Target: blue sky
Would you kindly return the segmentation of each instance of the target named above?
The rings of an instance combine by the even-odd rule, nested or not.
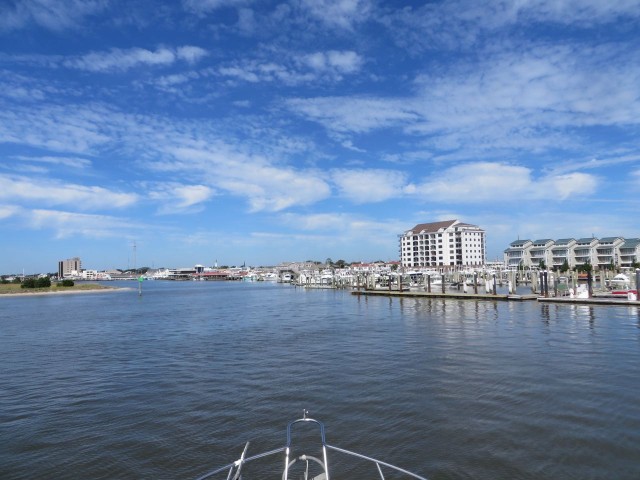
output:
[[[86,268],[125,268],[132,264],[132,242],[137,244],[137,266],[185,266],[202,263],[267,265],[299,260],[397,260],[399,234],[419,223],[452,219],[479,225],[487,231],[487,255],[494,260],[516,238],[553,238],[595,236],[639,237],[640,201],[640,2],[633,0],[455,0],[444,2],[333,0],[256,1],[246,0],[121,1],[117,0],[0,0],[0,273],[54,271],[59,259],[80,255]]]

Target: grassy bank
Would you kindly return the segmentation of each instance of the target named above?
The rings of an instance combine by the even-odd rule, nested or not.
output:
[[[0,295],[7,294],[22,294],[45,293],[55,293],[66,292],[109,289],[110,287],[97,284],[76,284],[70,287],[59,287],[54,284],[50,287],[46,288],[21,288],[21,284],[0,284]]]

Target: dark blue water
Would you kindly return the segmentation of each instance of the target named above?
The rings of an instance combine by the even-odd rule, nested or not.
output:
[[[154,478],[189,479],[235,459],[249,439],[255,452],[284,445],[286,423],[301,416],[303,407],[326,424],[328,442],[387,460],[434,479],[640,478],[640,313],[636,307],[564,306],[519,303],[353,297],[348,291],[308,290],[270,283],[145,282],[142,298],[135,291],[0,299],[0,479]]]

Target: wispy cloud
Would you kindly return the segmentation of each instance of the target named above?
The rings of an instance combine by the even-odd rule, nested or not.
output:
[[[356,203],[371,203],[384,201],[389,199],[403,196],[404,190],[406,186],[407,176],[404,172],[378,169],[337,169],[332,171],[332,180],[337,186],[341,196],[347,198]]]
[[[434,175],[427,180],[414,186],[407,187],[406,191],[420,196],[426,200],[431,199],[461,204],[494,201],[497,197],[502,201],[548,200],[565,200],[569,198],[590,196],[597,188],[598,180],[595,176],[579,172],[559,175],[551,175],[535,178],[532,169],[528,167],[498,163],[481,162],[477,163],[457,165]]]
[[[87,159],[78,157],[48,156],[37,157],[33,156],[14,156],[15,159],[28,163],[37,163],[55,166],[59,165],[76,169],[84,169],[91,166],[91,161]]]
[[[192,64],[208,54],[204,48],[193,46],[183,46],[177,48],[161,47],[153,51],[141,48],[121,49],[115,48],[105,52],[92,52],[79,57],[66,59],[62,64],[67,67],[94,72],[120,72],[143,66],[168,66],[180,60]]]
[[[362,67],[363,59],[355,51],[338,51],[333,50],[325,52],[317,52],[303,56],[303,60],[308,66],[317,71],[321,71],[333,70],[340,73],[353,73],[358,71]]]
[[[515,2],[505,2],[498,0],[455,0],[446,2],[430,2],[416,8],[408,7],[391,11],[382,8],[376,19],[386,26],[398,45],[414,53],[426,50],[467,50],[483,42],[487,36],[513,28],[529,29],[533,26],[542,24],[567,25],[577,29],[587,30],[598,25],[605,25],[614,21],[625,22],[635,22],[640,16],[640,6],[634,0],[616,0],[612,1],[590,0],[527,0]]]
[[[328,129],[339,132],[346,132],[363,133],[375,129],[406,125],[420,120],[420,115],[414,111],[411,100],[395,98],[355,97],[319,97],[315,98],[295,98],[286,100],[285,105],[292,111],[320,123]]]
[[[193,213],[201,212],[204,207],[204,202],[208,201],[214,194],[213,188],[203,185],[185,185],[173,182],[168,183],[148,184],[144,183],[142,186],[148,193],[149,198],[160,203],[159,214]]]
[[[81,106],[70,103],[64,106],[43,103],[35,108],[23,105],[10,109],[0,109],[0,141],[34,147],[43,148],[50,152],[60,152],[76,154],[87,154],[100,145],[104,145],[110,138],[106,130],[105,121],[115,116],[114,112],[110,109],[103,106],[85,104]]]
[[[20,208],[14,205],[4,205],[0,204],[0,219],[5,219],[13,216],[17,214],[20,210]]]
[[[151,167],[158,170],[178,172],[189,175],[195,175],[208,181],[210,185],[226,191],[234,195],[244,197],[249,203],[251,211],[278,211],[294,206],[312,204],[329,196],[330,188],[327,183],[312,172],[273,165],[267,159],[237,151],[226,145],[220,143],[206,148],[167,147],[166,152],[171,154],[175,160],[149,163]]]
[[[382,129],[396,128],[416,137],[423,137],[429,150],[441,153],[463,149],[466,157],[519,150],[543,152],[553,148],[580,149],[576,133],[566,130],[605,126],[625,127],[639,125],[640,119],[640,56],[630,45],[607,44],[594,48],[579,48],[575,45],[561,46],[532,45],[525,51],[503,51],[488,54],[488,58],[471,67],[467,64],[451,67],[444,74],[438,70],[417,76],[412,90],[405,98],[352,96],[299,98],[285,100],[286,107],[297,114],[320,124],[343,141],[346,134],[359,135]],[[611,83],[616,84],[616,89],[610,90]]]
[[[198,14],[202,14],[214,11],[221,8],[230,7],[236,7],[252,3],[252,0],[183,0],[182,3],[186,10]]]
[[[328,27],[346,30],[351,30],[357,25],[367,20],[373,9],[373,5],[371,1],[367,0],[301,0],[300,4],[302,8],[309,12],[312,17],[318,20]]]
[[[138,232],[145,228],[145,224],[107,215],[97,215],[55,210],[36,209],[29,211],[25,211],[25,219],[31,228],[53,230],[55,238],[59,239],[80,236],[91,238],[122,237],[124,232]]]
[[[60,31],[70,28],[76,28],[80,26],[82,20],[86,17],[99,13],[104,10],[107,4],[107,0],[20,0],[16,2],[4,2],[0,7],[0,30],[15,30],[33,24],[55,31]]]
[[[23,202],[31,204],[51,206],[64,205],[70,205],[80,210],[103,209],[122,208],[130,206],[138,200],[137,194],[115,192],[99,186],[87,186],[62,182],[50,179],[32,179],[24,177],[0,174],[0,199]]]
[[[250,83],[267,82],[280,82],[286,85],[298,85],[306,83],[321,81],[341,81],[345,75],[353,75],[360,71],[364,63],[364,59],[356,52],[347,50],[343,51],[330,50],[315,52],[307,54],[288,54],[280,61],[254,59],[242,61],[236,61],[219,67],[217,71],[218,75]]]

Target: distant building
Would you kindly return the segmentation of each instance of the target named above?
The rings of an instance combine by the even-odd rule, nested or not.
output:
[[[74,257],[69,259],[58,261],[58,278],[62,278],[70,276],[79,276],[82,269],[82,263],[80,257]]]
[[[478,226],[465,223],[455,220],[419,224],[399,236],[400,240],[400,258],[402,267],[444,267],[467,266],[479,266],[484,265],[486,260],[485,231]]]
[[[633,263],[637,261],[640,257],[640,239],[636,238],[630,239],[625,239],[624,243],[619,247],[620,257],[620,267],[631,267]]]
[[[513,269],[522,268],[525,266],[531,266],[531,257],[530,252],[533,242],[528,239],[522,240],[518,239],[510,244],[509,248],[506,249],[504,253],[504,262],[507,267]]]
[[[566,263],[570,269],[587,264],[599,269],[612,268],[629,268],[640,259],[640,238],[625,239],[621,237],[604,237],[600,239],[590,237],[577,239],[565,238],[556,240],[546,239],[534,240],[519,240],[512,242],[508,248],[504,250],[504,257],[505,265],[510,268],[525,268],[538,267],[542,260],[547,268],[560,268]]]

